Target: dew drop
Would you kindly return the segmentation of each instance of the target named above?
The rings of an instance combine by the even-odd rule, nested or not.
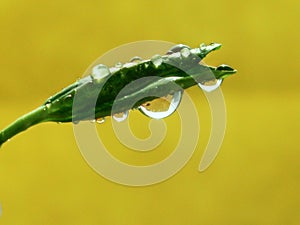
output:
[[[46,104],[43,108],[43,111],[47,111],[50,107],[50,103]]]
[[[200,83],[198,84],[201,89],[207,92],[211,92],[215,90],[221,85],[222,81],[222,79],[217,79],[209,81],[202,83]]]
[[[206,44],[202,43],[200,45],[200,51],[202,51],[206,50],[206,46],[207,48]]]
[[[118,122],[121,122],[127,119],[128,115],[128,111],[124,111],[126,112],[117,113],[113,115],[113,119]]]
[[[101,124],[103,124],[105,122],[105,118],[104,117],[102,118],[98,118],[96,119],[96,123]]]
[[[94,66],[92,70],[92,74],[93,78],[94,78],[98,79],[106,76],[110,74],[109,68],[105,65],[101,64]]]
[[[183,44],[180,44],[173,46],[171,49],[170,48],[166,54],[168,55],[179,52],[183,49],[185,48],[190,49],[192,49],[188,46]]]
[[[115,64],[115,67],[118,68],[122,68],[123,64],[120,62],[119,62]]]
[[[137,56],[136,56],[132,58],[131,58],[130,62],[136,63],[140,63],[143,59],[141,57]]]
[[[182,48],[180,52],[182,57],[187,58],[190,54],[191,53],[189,49],[187,48],[183,48],[183,50]]]
[[[158,67],[162,64],[163,60],[161,56],[159,55],[155,55],[151,58],[151,62],[155,65],[153,66]]]
[[[182,97],[182,91],[178,91],[171,95],[172,94],[170,94],[164,97],[155,99],[150,102],[147,102],[140,106],[139,109],[140,111],[149,117],[155,119],[161,119],[169,116],[173,113],[175,112],[179,105]]]
[[[75,125],[79,124],[80,121],[79,120],[77,121],[73,121],[71,122]]]

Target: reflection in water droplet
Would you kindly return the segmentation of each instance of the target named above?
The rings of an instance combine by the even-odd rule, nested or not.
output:
[[[183,50],[182,48],[180,52],[182,57],[187,58],[190,54],[190,50],[187,48],[183,48]]]
[[[158,67],[162,64],[163,60],[161,56],[159,55],[155,55],[151,58],[151,62],[155,65],[153,66]]]
[[[105,118],[97,118],[96,121],[98,124],[101,124],[105,122]]]
[[[171,49],[170,48],[166,54],[169,55],[174,53],[179,52],[183,49],[185,48],[190,49],[191,49],[189,46],[181,44],[180,44],[173,46]]]
[[[109,68],[106,65],[100,64],[98,66],[97,64],[94,68],[93,66],[92,73],[93,78],[98,79],[106,76],[110,74]]]
[[[141,62],[143,59],[141,57],[137,56],[136,56],[132,58],[131,58],[130,62],[137,63]]]
[[[121,122],[127,119],[128,115],[128,111],[124,111],[126,112],[117,113],[113,115],[113,119],[117,121],[117,122]]]
[[[198,83],[199,87],[203,90],[207,92],[211,92],[217,89],[221,84],[223,80],[221,79],[214,79],[216,80],[212,80],[201,84],[202,83]]]
[[[161,119],[170,116],[178,107],[180,103],[182,96],[182,91],[178,91],[173,94],[169,94],[169,95],[164,97],[155,99],[150,102],[147,102],[140,106],[139,109],[140,111],[149,117],[155,119]]]

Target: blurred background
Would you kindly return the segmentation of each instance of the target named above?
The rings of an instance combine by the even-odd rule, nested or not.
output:
[[[0,45],[0,103],[0,128],[2,129],[18,117],[40,105],[45,99],[82,76],[86,68],[97,58],[109,50],[125,43],[143,40],[162,40],[177,43],[182,43],[195,47],[202,43],[218,42],[223,44],[222,49],[208,56],[204,62],[211,65],[228,64],[237,69],[237,74],[225,80],[222,88],[227,107],[227,130],[220,153],[212,165],[203,173],[198,173],[198,165],[208,140],[210,128],[209,108],[204,96],[196,87],[188,90],[198,108],[201,125],[199,144],[189,163],[175,176],[162,183],[146,187],[127,187],[110,182],[93,171],[82,158],[75,141],[71,124],[44,123],[32,128],[3,145],[0,152],[0,203],[2,210],[0,225],[34,225],[38,224],[51,225],[83,224],[87,225],[106,224],[119,225],[123,224],[164,225],[200,224],[221,225],[233,224],[254,225],[266,224],[279,225],[295,225],[300,223],[300,172],[298,134],[300,113],[299,98],[299,26],[300,4],[297,0],[277,1],[221,1],[134,1],[42,1],[0,0],[0,22],[1,26]],[[178,114],[165,120],[176,129],[169,129],[165,145],[171,147],[156,150],[148,156],[118,151],[119,144],[113,136],[110,122],[101,125],[105,141],[114,147],[116,155],[122,160],[138,164],[147,164],[160,161],[170,153],[178,135],[176,131]],[[134,113],[131,118],[133,129],[141,138],[149,135],[146,118]]]

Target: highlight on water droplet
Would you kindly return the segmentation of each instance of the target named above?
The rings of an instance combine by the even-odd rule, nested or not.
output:
[[[189,49],[187,48],[182,48],[180,52],[182,57],[187,58],[190,54],[191,53]]]
[[[185,48],[189,50],[190,49],[192,49],[188,46],[183,44],[179,44],[172,47],[172,48],[167,51],[169,52],[165,53],[168,55],[179,52],[183,49]]]
[[[144,114],[151,118],[156,119],[162,119],[169,116],[173,113],[175,112],[179,105],[182,97],[182,91],[178,91],[173,94],[170,94],[164,97],[158,98],[151,101],[145,103],[139,107],[139,110]]]
[[[143,59],[141,57],[137,56],[136,56],[132,58],[131,57],[130,62],[136,63],[140,63]]]
[[[129,112],[130,111],[126,111],[124,112],[113,114],[113,116],[112,116],[115,121],[120,122],[125,121],[127,119]]]
[[[151,62],[155,65],[153,66],[158,67],[162,64],[163,60],[161,56],[159,55],[155,55],[151,58]]]
[[[101,124],[103,124],[105,122],[105,118],[103,117],[99,118],[97,118],[96,121],[96,123]]]
[[[221,84],[223,80],[221,79],[217,79],[209,81],[202,83],[198,83],[199,87],[203,90],[207,92],[211,92],[217,89]]]
[[[92,77],[95,79],[101,78],[106,76],[110,74],[110,70],[109,69],[106,65],[100,64],[95,66],[94,66],[92,70]]]

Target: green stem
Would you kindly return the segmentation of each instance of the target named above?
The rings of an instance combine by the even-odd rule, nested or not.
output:
[[[18,119],[1,131],[0,132],[0,146],[7,141],[12,137],[17,134],[25,130],[34,125],[47,120],[48,113],[47,112],[47,107],[45,106],[41,106],[36,109],[24,115]]]

